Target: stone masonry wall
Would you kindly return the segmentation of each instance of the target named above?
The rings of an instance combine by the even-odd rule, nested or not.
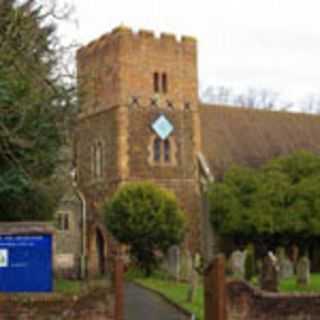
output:
[[[129,108],[128,147],[129,171],[129,181],[135,181],[148,180],[156,183],[173,191],[177,196],[178,200],[185,211],[187,215],[188,230],[186,243],[190,249],[194,251],[199,250],[200,240],[199,242],[200,224],[199,220],[200,210],[200,199],[198,182],[197,177],[197,167],[195,151],[197,142],[194,127],[193,117],[194,111],[188,110],[184,110],[160,109],[155,107],[145,108]],[[152,161],[154,131],[151,127],[152,123],[162,114],[173,124],[174,130],[170,137],[173,150],[171,156],[175,159],[167,164],[160,164]]]
[[[81,108],[79,116],[75,144],[80,187],[86,196],[88,208],[88,249],[94,257],[95,229],[103,224],[99,212],[104,201],[113,194],[121,184],[132,181],[150,180],[174,191],[187,214],[188,232],[186,243],[192,251],[199,250],[200,206],[196,155],[201,149],[200,121],[198,103],[197,44],[195,39],[188,37],[177,39],[174,35],[162,33],[159,38],[150,31],[142,30],[136,33],[125,27],[119,27],[80,49],[77,54],[79,87]],[[175,164],[152,165],[149,160],[153,158],[149,153],[155,133],[150,129],[151,124],[161,113],[165,113],[175,128],[172,134]],[[103,176],[98,180],[92,178],[92,157],[91,152],[92,146],[96,140],[103,141],[104,150]],[[95,259],[89,258],[89,269],[95,269]],[[160,80],[159,85],[160,90],[155,90],[155,73]],[[167,90],[164,89],[163,77],[166,78]],[[105,231],[105,238],[109,238]]]
[[[186,101],[197,107],[198,99],[197,58],[196,39],[183,36],[180,41],[172,34],[162,33],[158,39],[151,31],[141,30],[137,33],[126,27],[120,27],[92,42],[79,50],[77,55],[80,92],[84,92],[84,97],[81,102],[82,112],[87,113],[95,112],[100,109],[105,110],[117,105],[128,105],[131,96],[137,96],[141,98],[141,104],[145,106],[150,103],[150,98],[154,96],[153,83],[153,75],[156,71],[160,74],[166,73],[168,78],[168,93],[159,96],[161,106],[169,99],[182,109]]]
[[[114,320],[114,298],[106,288],[97,288],[85,294],[80,296],[54,294],[48,295],[43,294],[33,295],[17,295],[13,296],[9,295],[5,295],[0,296],[0,302],[1,306],[0,311],[0,320],[49,320],[53,319],[58,320],[86,320],[90,319],[101,320]]]
[[[290,294],[268,293],[252,287],[242,281],[232,281],[227,284],[229,317],[228,320],[286,320],[318,320],[320,316],[320,294]]]

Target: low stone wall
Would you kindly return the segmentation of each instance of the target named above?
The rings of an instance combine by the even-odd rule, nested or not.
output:
[[[27,294],[12,295],[0,294],[0,319],[3,320],[61,320],[86,320],[90,319],[99,320],[113,320],[113,298],[109,291],[102,287],[97,287],[91,289],[79,296],[56,294],[39,294],[25,295]]]
[[[320,294],[291,294],[269,293],[250,286],[245,281],[229,281],[227,284],[228,308],[229,320],[311,320],[320,320]]]

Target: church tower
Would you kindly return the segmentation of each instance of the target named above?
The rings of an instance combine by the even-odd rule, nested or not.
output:
[[[105,199],[111,196],[120,185],[129,181],[150,180],[175,192],[180,203],[187,215],[188,230],[185,246],[194,251],[199,250],[200,208],[197,156],[201,149],[200,119],[199,112],[197,68],[197,46],[195,38],[183,37],[179,40],[172,34],[161,34],[159,38],[149,31],[140,31],[136,33],[125,27],[119,27],[79,50],[77,56],[79,85],[80,111],[76,133],[75,147],[79,184],[85,195],[88,203],[88,231],[89,269],[96,271],[103,271],[104,257],[107,253],[104,243],[107,238],[98,209]]]

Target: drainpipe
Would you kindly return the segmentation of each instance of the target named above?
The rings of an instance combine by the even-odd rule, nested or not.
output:
[[[81,213],[82,224],[81,222],[82,227],[81,238],[82,236],[81,243],[81,247],[80,268],[80,275],[81,279],[85,279],[86,275],[86,254],[87,256],[86,247],[86,237],[87,239],[86,231],[87,225],[86,221],[87,217],[86,208],[86,200],[84,195],[79,188],[77,183],[76,176],[76,169],[71,170],[72,183],[73,187],[77,194],[77,195],[81,202]]]

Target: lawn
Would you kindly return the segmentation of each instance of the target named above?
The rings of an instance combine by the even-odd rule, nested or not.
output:
[[[54,284],[54,291],[60,293],[65,294],[76,295],[80,293],[85,286],[85,282],[78,280],[69,280],[58,278],[60,279],[55,279]]]
[[[310,281],[309,285],[305,287],[301,287],[297,286],[296,281],[297,280],[293,277],[283,281],[280,284],[280,292],[294,293],[295,292],[313,292],[320,293],[320,274],[318,273],[313,273],[312,275],[311,273]]]

